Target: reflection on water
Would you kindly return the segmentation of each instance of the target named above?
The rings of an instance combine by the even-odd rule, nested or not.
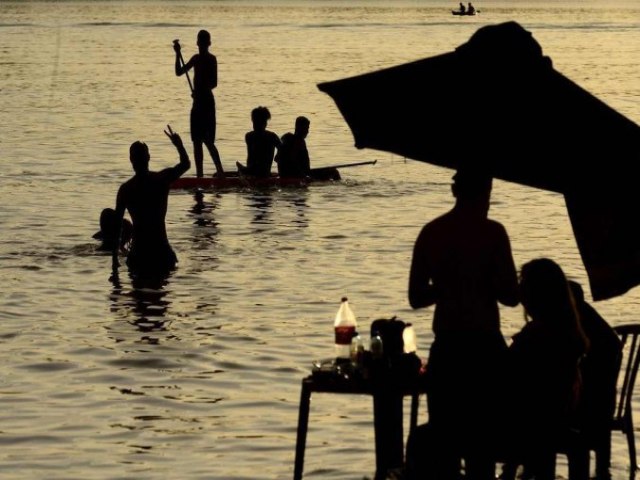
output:
[[[118,277],[112,277],[113,288],[110,296],[111,302],[111,311],[117,313],[119,317],[125,319],[129,324],[133,325],[141,332],[165,331],[170,323],[165,317],[172,302],[165,297],[172,292],[165,287],[169,284],[169,277],[145,278],[130,276],[131,283],[130,290],[125,288]],[[146,339],[151,343],[158,343],[153,339]]]
[[[248,205],[254,213],[251,223],[257,225],[264,225],[272,223],[271,217],[273,202],[273,190],[269,188],[262,189],[253,189],[249,192],[248,199]]]

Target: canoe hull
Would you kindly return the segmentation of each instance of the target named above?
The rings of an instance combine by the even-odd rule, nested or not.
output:
[[[306,186],[312,183],[340,180],[340,175],[337,169],[333,168],[321,168],[312,170],[312,176],[309,178],[282,178],[276,175],[263,178],[259,178],[241,175],[236,172],[231,172],[227,173],[225,178],[209,177],[182,177],[178,179],[171,184],[171,189],[224,189],[262,187],[299,187]]]

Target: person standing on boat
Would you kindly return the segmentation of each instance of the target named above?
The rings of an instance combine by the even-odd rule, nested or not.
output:
[[[177,258],[168,241],[165,223],[170,185],[190,168],[190,161],[180,136],[169,127],[166,134],[178,151],[180,162],[172,167],[155,172],[149,170],[150,153],[146,144],[139,141],[133,142],[130,147],[130,159],[135,175],[120,186],[117,194],[114,224],[120,227],[126,209],[129,213],[133,224],[132,243],[126,262],[130,272],[136,277],[155,277],[164,276],[174,269]],[[119,266],[118,253],[120,241],[115,241],[112,253],[112,262],[113,278],[117,279]],[[118,228],[116,238],[120,239],[120,229]]]
[[[295,128],[293,133],[289,132],[283,135],[281,139],[281,145],[275,158],[277,163],[279,176],[283,178],[303,178],[311,175],[310,160],[307,148],[306,141],[309,131],[310,121],[307,117],[299,116],[295,122]]]
[[[432,455],[441,479],[459,479],[461,458],[465,460],[466,477],[476,480],[495,479],[495,462],[489,439],[494,420],[498,418],[497,405],[507,347],[501,332],[498,303],[513,307],[519,304],[517,276],[508,235],[502,224],[488,218],[492,181],[492,177],[472,168],[460,168],[453,178],[452,192],[456,200],[453,209],[428,223],[423,227],[414,245],[408,291],[410,305],[415,309],[435,305],[432,325],[434,341],[430,349],[427,367],[430,388],[428,397],[429,425],[437,438],[438,452],[424,452],[424,455]]]
[[[267,107],[259,106],[252,110],[251,115],[253,126],[253,130],[246,133],[245,138],[247,149],[247,161],[246,168],[239,167],[240,171],[246,174],[261,178],[270,177],[275,152],[281,145],[281,141],[277,134],[271,131],[267,130],[267,124],[271,116],[270,112]]]
[[[218,151],[215,145],[216,129],[216,109],[213,89],[217,87],[218,82],[217,61],[216,56],[209,52],[211,41],[210,33],[205,30],[200,30],[197,35],[197,44],[199,52],[191,57],[187,63],[183,64],[180,44],[175,40],[174,45],[174,50],[176,54],[175,63],[175,75],[180,76],[187,73],[190,69],[194,68],[194,78],[192,90],[193,102],[190,117],[191,138],[193,143],[197,178],[203,176],[203,143],[207,148],[212,158],[217,172],[217,176],[224,177],[224,172]]]

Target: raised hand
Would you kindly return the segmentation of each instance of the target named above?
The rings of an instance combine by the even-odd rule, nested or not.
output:
[[[180,149],[180,148],[184,148],[182,140],[180,136],[175,131],[174,133],[170,126],[171,125],[167,125],[167,130],[164,130],[164,132],[169,138],[174,145],[175,146]]]
[[[176,54],[180,54],[181,50],[181,47],[179,43],[179,39],[178,41],[177,39],[173,41],[173,47]]]

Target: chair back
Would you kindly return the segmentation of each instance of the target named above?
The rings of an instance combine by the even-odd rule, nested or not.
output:
[[[619,386],[614,417],[614,429],[623,431],[632,415],[632,400],[633,392],[640,363],[640,324],[626,324],[613,327],[620,338],[622,343],[623,363],[621,366],[620,374],[624,371],[622,382]]]

